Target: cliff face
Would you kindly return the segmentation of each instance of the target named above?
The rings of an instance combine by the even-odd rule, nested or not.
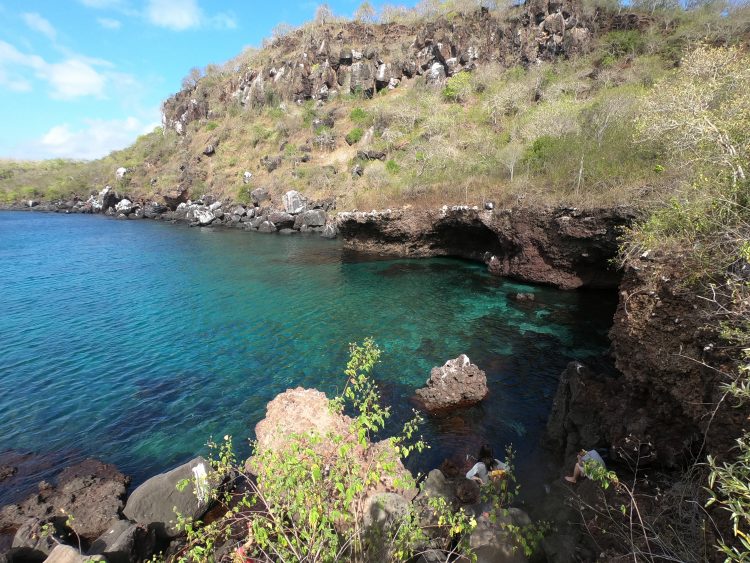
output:
[[[264,52],[264,57],[236,70],[231,79],[222,85],[218,99],[209,99],[207,90],[185,89],[166,100],[163,106],[163,125],[182,134],[189,122],[211,117],[214,104],[262,105],[269,100],[303,101],[308,100],[324,100],[340,94],[357,93],[369,96],[381,90],[397,88],[402,82],[423,75],[428,83],[442,82],[445,78],[488,62],[497,62],[509,66],[570,56],[588,50],[595,24],[583,17],[579,2],[568,0],[532,0],[510,18],[499,21],[484,8],[472,14],[407,25],[397,23],[374,25],[351,22],[301,29],[276,39]],[[606,27],[629,28],[643,23],[619,17],[606,22]]]
[[[687,287],[678,257],[660,256],[654,259],[642,258],[628,265],[619,289],[620,299],[610,334],[613,354],[619,374],[613,377],[595,373],[584,366],[571,364],[562,377],[548,426],[551,446],[570,457],[579,448],[603,445],[634,452],[637,447],[643,466],[652,463],[668,467],[677,467],[696,456],[707,453],[722,455],[729,452],[748,414],[747,408],[739,409],[722,399],[727,378],[721,371],[729,371],[731,359],[723,355],[717,329],[715,305],[700,297],[696,289]]]
[[[617,238],[623,228],[637,216],[634,210],[627,208],[583,210],[568,208],[515,208],[488,210],[464,207],[445,207],[440,210],[399,210],[380,213],[339,213],[338,228],[347,246],[353,249],[402,256],[426,256],[447,255],[486,262],[492,273],[528,282],[548,284],[567,289],[583,287],[615,288],[619,282],[619,274],[608,262],[617,255]]]

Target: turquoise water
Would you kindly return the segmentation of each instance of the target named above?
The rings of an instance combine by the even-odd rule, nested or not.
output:
[[[137,482],[202,452],[208,437],[231,434],[243,454],[268,401],[284,389],[302,384],[332,393],[342,387],[348,344],[372,335],[385,353],[374,374],[394,412],[392,427],[399,427],[410,413],[409,397],[428,379],[430,368],[464,352],[488,374],[491,395],[483,405],[427,421],[424,433],[434,448],[409,463],[413,469],[427,470],[449,456],[464,456],[485,439],[499,449],[512,441],[522,464],[534,459],[559,374],[569,360],[598,357],[607,346],[606,334],[615,307],[612,295],[588,292],[565,292],[513,283],[488,276],[481,265],[451,259],[377,260],[345,252],[339,242],[304,236],[287,237],[222,230],[195,229],[149,221],[121,221],[95,216],[2,212],[0,216],[0,451],[12,449],[54,456],[56,466],[91,455],[113,463]],[[533,304],[517,303],[508,296],[520,291],[535,292]]]

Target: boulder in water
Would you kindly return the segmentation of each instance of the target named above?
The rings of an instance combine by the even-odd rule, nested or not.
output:
[[[468,406],[479,402],[487,396],[488,392],[486,373],[470,362],[469,357],[463,354],[456,358],[448,361],[441,367],[434,367],[425,387],[416,391],[416,399],[427,411],[432,412],[458,407]]]

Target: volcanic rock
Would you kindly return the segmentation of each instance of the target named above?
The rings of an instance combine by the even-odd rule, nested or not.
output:
[[[416,391],[417,401],[428,411],[433,412],[475,404],[485,398],[488,393],[486,373],[472,363],[466,355],[462,354],[457,358],[448,361],[441,367],[434,367],[425,387]]]

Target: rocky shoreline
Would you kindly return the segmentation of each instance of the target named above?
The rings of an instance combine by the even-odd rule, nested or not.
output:
[[[263,187],[251,191],[251,202],[247,204],[218,200],[209,195],[191,201],[184,191],[162,196],[164,203],[136,201],[107,187],[86,199],[74,198],[68,201],[42,202],[31,200],[5,209],[62,213],[101,214],[123,220],[148,219],[187,224],[193,227],[224,227],[256,232],[286,234],[309,233],[328,238],[342,238],[346,248],[369,253],[399,257],[452,256],[485,263],[492,274],[525,282],[550,285],[563,289],[590,288],[617,288],[622,274],[610,264],[618,249],[618,237],[639,215],[635,208],[623,207],[585,210],[567,207],[531,207],[497,208],[489,202],[482,206],[455,206],[424,210],[411,208],[364,211],[336,211],[335,199],[312,201],[297,191],[287,191],[277,202]]]
[[[621,230],[639,216],[630,208],[604,209],[586,211],[568,208],[535,208],[491,209],[460,206],[429,210],[403,209],[367,212],[335,212],[335,202],[309,202],[296,192],[289,192],[275,205],[267,192],[255,190],[252,204],[242,205],[205,198],[189,202],[182,193],[162,204],[131,201],[106,189],[88,200],[49,204],[31,203],[13,208],[66,213],[101,213],[121,219],[147,218],[199,226],[219,226],[271,233],[308,232],[325,236],[340,236],[347,248],[397,256],[454,256],[485,262],[492,274],[569,289],[590,287],[618,289],[620,298],[610,334],[612,358],[618,370],[616,374],[602,374],[575,362],[562,374],[549,421],[546,444],[561,467],[569,466],[579,448],[606,448],[614,457],[620,449],[636,447],[641,466],[666,470],[682,466],[697,451],[727,453],[747,413],[725,404],[714,410],[721,392],[719,372],[707,366],[723,364],[717,331],[707,326],[711,304],[684,288],[680,281],[679,256],[645,254],[630,260],[620,272],[612,267]],[[558,541],[559,554],[549,560],[564,561],[574,546]]]

